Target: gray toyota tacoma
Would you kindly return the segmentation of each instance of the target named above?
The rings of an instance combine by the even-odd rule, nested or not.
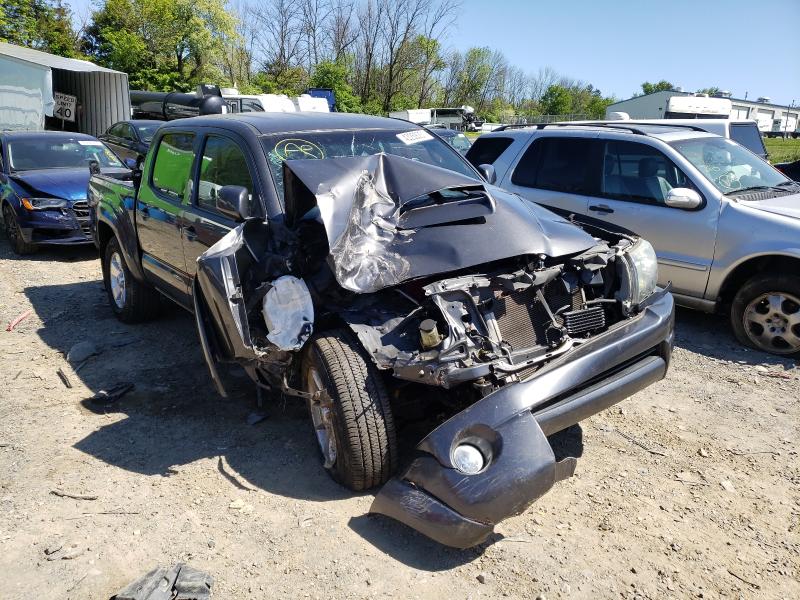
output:
[[[93,234],[100,250],[111,309],[125,322],[154,317],[163,294],[195,313],[200,340],[214,383],[224,395],[219,363],[239,363],[260,388],[306,401],[325,467],[336,481],[356,491],[381,485],[370,511],[394,518],[449,546],[468,547],[484,541],[500,520],[519,513],[575,469],[575,457],[556,458],[549,437],[665,377],[673,342],[673,299],[658,287],[655,252],[647,241],[585,220],[579,226],[491,185],[449,145],[415,124],[361,115],[296,113],[192,118],[165,124],[157,133],[142,169],[129,184],[96,173],[89,184]],[[444,417],[426,431],[401,470],[396,428],[408,420],[412,404]]]

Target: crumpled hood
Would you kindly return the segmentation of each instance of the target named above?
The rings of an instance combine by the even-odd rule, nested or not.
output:
[[[65,169],[67,168],[47,169],[15,172],[10,175],[13,180],[26,187],[31,195],[40,194],[46,197],[65,199],[70,201],[85,200],[87,196],[87,189],[90,176],[88,165],[86,168]],[[111,175],[121,172],[126,172],[126,169],[102,169],[103,173]]]
[[[796,194],[787,195],[756,201],[740,201],[742,204],[752,208],[784,216],[800,219],[800,193]]]
[[[591,236],[562,218],[517,196],[454,172],[394,155],[379,154],[365,157],[285,161],[284,166],[284,194],[289,227],[314,222],[322,226],[328,243],[330,264],[339,285],[352,291],[368,293],[411,279],[453,271],[480,264],[527,254],[554,257],[577,253],[593,246],[595,242]]]

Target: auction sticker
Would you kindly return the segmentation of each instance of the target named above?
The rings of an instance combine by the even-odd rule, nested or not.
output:
[[[408,145],[417,143],[433,139],[432,135],[426,131],[422,130],[413,130],[397,134],[396,137],[405,144]]]
[[[98,141],[88,140],[78,140],[78,144],[85,146],[103,146],[102,142]]]

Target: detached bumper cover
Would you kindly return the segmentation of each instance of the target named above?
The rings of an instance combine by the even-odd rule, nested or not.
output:
[[[636,318],[618,324],[543,368],[532,378],[494,392],[439,426],[418,445],[419,455],[401,477],[390,480],[377,495],[370,510],[396,519],[443,544],[461,548],[473,546],[485,540],[501,520],[521,513],[559,481],[573,475],[576,462],[572,457],[557,462],[547,437],[607,408],[664,377],[668,368],[673,344],[674,308],[672,295],[661,289]],[[465,475],[453,467],[451,455],[457,444],[477,440],[491,456],[488,466],[476,475]]]

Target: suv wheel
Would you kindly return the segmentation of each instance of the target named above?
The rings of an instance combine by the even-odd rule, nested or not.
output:
[[[734,333],[740,342],[763,351],[779,355],[800,355],[800,278],[787,276],[759,275],[746,282],[735,296],[731,309],[731,320]]]
[[[7,203],[3,207],[3,217],[5,233],[7,238],[11,245],[14,252],[19,255],[31,254],[37,250],[36,245],[25,241],[20,230],[14,211]]]
[[[308,401],[310,415],[325,467],[334,479],[351,490],[360,491],[385,483],[396,469],[397,451],[394,423],[388,393],[377,369],[351,334],[342,330],[334,330],[314,337],[308,344],[303,360],[301,373],[304,391],[313,395]]]
[[[156,290],[134,278],[127,266],[116,238],[112,238],[105,248],[102,265],[104,283],[111,307],[118,319],[126,323],[133,323],[149,320],[157,316],[160,306],[160,298]]]

